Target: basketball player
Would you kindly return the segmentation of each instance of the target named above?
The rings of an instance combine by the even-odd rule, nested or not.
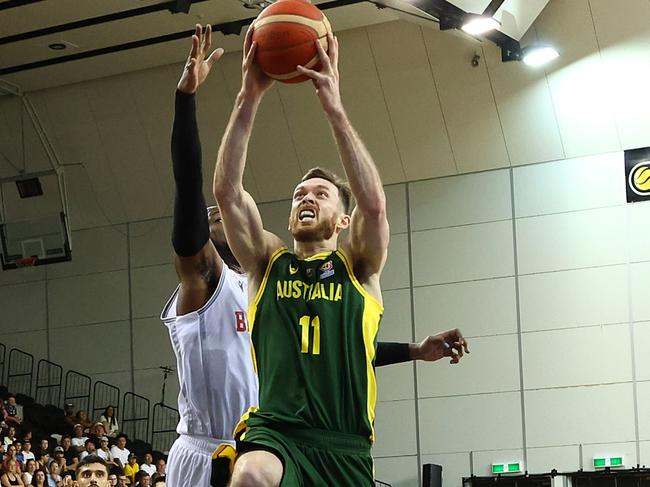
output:
[[[250,306],[248,315],[255,364],[259,379],[259,408],[251,408],[236,430],[238,454],[231,486],[373,486],[373,464],[371,454],[376,388],[374,370],[376,335],[383,310],[379,278],[386,259],[389,235],[383,188],[374,162],[348,119],[339,94],[338,41],[330,34],[328,55],[316,41],[323,69],[319,72],[299,67],[299,71],[312,79],[335,139],[357,206],[350,215],[350,188],[333,174],[318,168],[310,170],[294,190],[288,224],[294,239],[292,254],[277,236],[265,230],[257,206],[242,184],[247,148],[259,103],[273,82],[254,63],[255,49],[251,26],[246,35],[241,89],[220,147],[213,185],[230,247],[248,276]],[[460,358],[468,346],[459,333],[444,342],[455,358]],[[349,228],[349,238],[339,244],[338,235]]]
[[[210,487],[211,455],[218,444],[234,444],[232,433],[242,413],[257,403],[257,378],[252,367],[250,343],[245,314],[248,304],[246,276],[242,272],[226,241],[218,207],[212,206],[207,209],[202,190],[201,149],[196,114],[195,93],[223,52],[219,48],[208,56],[211,43],[210,25],[204,30],[197,24],[190,53],[176,91],[175,114],[172,135],[172,155],[176,190],[172,240],[176,255],[175,263],[180,283],[162,312],[162,318],[168,329],[177,361],[177,368],[181,389],[178,401],[181,418],[177,430],[180,435],[170,451],[167,468],[167,485],[174,487]],[[379,343],[376,365],[386,365],[415,359],[433,361],[446,356],[455,364],[460,360],[460,355],[445,345],[456,340],[460,333],[457,329],[427,337],[420,344]],[[217,460],[212,466],[212,486],[225,486],[229,476],[229,460]]]

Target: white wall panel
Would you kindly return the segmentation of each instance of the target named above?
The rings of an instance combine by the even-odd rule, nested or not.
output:
[[[510,276],[514,274],[512,223],[508,221],[496,222],[413,233],[414,285],[418,286],[479,279]]]
[[[65,326],[112,321],[118,321],[128,319],[129,312],[128,295],[128,278],[127,271],[116,271],[104,273],[48,280],[48,309],[50,326],[54,328]]]
[[[480,450],[511,449],[522,445],[521,410],[520,394],[517,392],[424,399],[419,399],[420,413],[421,451],[424,454]],[[509,428],[503,428],[506,423]]]
[[[64,370],[71,369],[86,374],[104,373],[116,371],[128,371],[131,367],[130,355],[131,345],[129,321],[120,321],[60,328],[51,331],[49,335],[50,343],[50,360],[62,366]]]
[[[625,203],[624,166],[622,152],[604,154],[523,167],[514,169],[515,212],[517,217],[522,217],[618,205]]]
[[[650,381],[650,354],[646,353],[650,346],[650,321],[648,322],[638,322],[633,324],[634,347],[635,355],[635,379],[639,381]]]
[[[172,230],[172,222],[171,218],[165,218],[153,220],[133,223],[129,224],[130,257],[131,267],[139,267],[163,264],[169,264],[173,262],[174,252],[171,240]]]
[[[138,319],[133,321],[133,335],[134,369],[154,368],[163,365],[171,365],[175,364],[175,358],[167,329],[158,317]]]
[[[566,472],[577,471],[581,467],[580,456],[580,449],[579,445],[571,445],[569,446],[529,448],[527,450],[527,468],[530,473],[547,473],[554,469],[560,472]]]
[[[412,455],[416,453],[416,436],[415,403],[414,399],[401,401],[379,402],[376,406],[376,413],[375,428],[376,442],[373,447],[373,455],[380,456],[391,456]]]
[[[439,454],[427,454],[422,456],[422,464],[431,463],[442,466],[442,482],[445,487],[463,487],[462,478],[471,476],[470,452]]]
[[[632,359],[625,359],[632,354],[629,325],[625,323],[620,325],[599,326],[529,333],[525,333],[522,338],[524,377],[524,384],[527,389],[554,387],[560,387],[632,381]]]
[[[383,94],[390,113],[390,119],[406,176],[409,180],[453,174],[457,172],[443,117],[437,90],[425,48],[422,31],[417,25],[405,22],[390,22],[366,28],[371,42],[376,69],[379,74]]]
[[[440,97],[440,101],[457,166],[460,173],[509,166],[509,160],[496,106],[490,85],[487,69],[482,65],[477,68],[472,67],[470,62],[476,51],[481,49],[475,41],[465,36],[455,35],[451,31],[443,32],[432,29],[423,29],[425,43]]]
[[[393,487],[412,487],[418,484],[418,464],[416,456],[384,457],[377,457],[373,455],[376,475],[376,479],[384,482],[388,482]]]
[[[525,391],[527,444],[531,447],[566,445],[586,443],[624,442],[634,440],[634,413],[632,383],[610,385]],[[614,418],[610,421],[603,421],[603,418]]]
[[[387,216],[390,226],[390,233],[393,234],[405,233],[407,230],[407,209],[406,186],[405,184],[399,184],[397,185],[389,185],[384,187],[387,209]]]
[[[395,364],[387,366],[377,367],[375,370],[377,382],[377,401],[394,401],[414,398],[414,379],[413,364],[409,362],[407,363]]]
[[[511,203],[510,180],[509,170],[494,171],[416,182],[410,185],[411,226],[413,231],[507,219],[512,217]]]
[[[145,267],[133,269],[131,278],[133,315],[136,318],[151,317],[159,317],[162,309],[179,282],[175,271],[173,265],[165,265]]]
[[[634,468],[638,464],[636,448],[636,442],[628,442],[624,443],[592,444],[583,445],[582,452],[584,469],[588,471],[594,471],[593,462],[594,458],[602,457],[623,456],[626,468]]]
[[[0,311],[1,309],[0,327],[3,331],[16,330],[24,331],[33,330],[41,330],[46,328],[46,293],[44,280],[29,283],[13,285],[9,285],[0,287]]]
[[[492,476],[491,468],[493,463],[506,463],[519,462],[523,463],[524,456],[523,453],[523,449],[511,449],[507,450],[493,450],[472,452],[473,462],[473,475],[482,476]],[[523,468],[527,469],[526,464]]]
[[[0,342],[6,346],[6,360],[9,360],[9,353],[12,348],[16,348],[24,352],[33,354],[35,358],[36,363],[38,358],[47,358],[47,339],[45,330],[31,331],[27,331],[23,332],[14,330],[10,331],[11,330],[4,325],[0,334]],[[5,364],[5,371],[7,370],[8,364]]]
[[[412,334],[411,319],[411,309],[410,294],[408,289],[392,290],[383,292],[384,312],[381,322],[378,339],[382,341],[411,341]]]
[[[519,281],[521,321],[522,331],[529,331],[600,324],[627,322],[629,318],[628,287],[628,265],[612,266],[520,276]]]
[[[516,335],[506,335],[504,336],[475,338],[468,340],[470,353],[464,355],[459,364],[450,364],[448,358],[444,358],[433,364],[424,362],[417,362],[418,380],[418,390],[419,398],[469,394],[500,392],[519,390],[519,371],[518,344]]]
[[[414,289],[416,329],[416,337],[420,338],[437,330],[443,330],[458,328],[468,337],[516,333],[517,327],[515,284],[514,278],[501,278],[470,282],[420,287]]]
[[[519,270],[521,274],[624,263],[627,259],[625,239],[624,207],[614,207],[588,211],[517,219],[517,237]]]
[[[589,6],[588,0],[557,0],[548,8],[544,9],[534,25],[540,43],[549,43],[559,48],[563,55],[547,68],[549,72],[548,78],[566,156],[570,157],[609,152],[621,149],[615,121],[611,93],[614,88],[607,81],[607,71],[601,60]]]
[[[643,202],[626,206],[627,218],[627,238],[630,248],[630,261],[635,262],[646,261],[650,260],[650,252],[647,250],[650,249],[650,225],[647,224],[650,222],[650,202]]]
[[[391,236],[388,251],[388,255],[386,263],[381,275],[381,285],[383,290],[397,289],[409,287],[410,282],[409,273],[408,244],[408,236],[404,234],[400,234]]]
[[[645,263],[630,264],[630,287],[632,319],[635,321],[646,321],[650,320],[650,301],[648,298],[647,290],[650,289],[650,262]]]
[[[55,278],[126,269],[127,265],[126,225],[117,225],[113,227],[104,227],[75,231],[72,235],[72,261],[49,266],[47,271],[49,279]]]

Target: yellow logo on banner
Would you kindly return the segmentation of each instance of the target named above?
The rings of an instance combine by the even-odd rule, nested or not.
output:
[[[646,161],[638,164],[631,169],[629,176],[629,185],[633,192],[644,197],[650,195],[650,162]]]

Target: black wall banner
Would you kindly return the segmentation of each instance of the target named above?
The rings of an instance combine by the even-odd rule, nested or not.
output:
[[[650,147],[630,150],[625,150],[625,168],[626,188],[627,202],[634,202],[650,200]]]

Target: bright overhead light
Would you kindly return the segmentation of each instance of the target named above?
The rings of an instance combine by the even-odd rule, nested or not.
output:
[[[523,49],[522,58],[523,62],[528,65],[534,67],[541,66],[559,57],[559,52],[554,47],[548,46],[530,46]]]
[[[499,21],[498,21],[492,17],[484,16],[473,15],[461,26],[462,30],[467,33],[474,36],[483,34],[492,30],[497,29],[500,25]]]

